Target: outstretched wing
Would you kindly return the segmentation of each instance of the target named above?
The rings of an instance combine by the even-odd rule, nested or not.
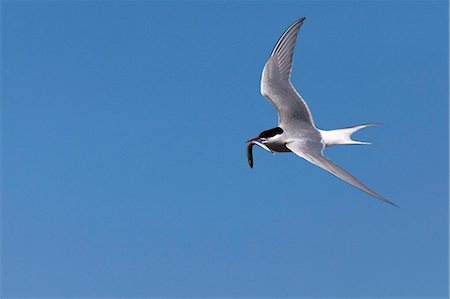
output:
[[[312,116],[306,103],[297,92],[290,82],[290,78],[293,60],[293,53],[298,33],[305,18],[301,18],[292,24],[282,35],[275,46],[262,72],[261,87],[261,94],[266,97],[276,108],[278,115],[278,125],[292,121],[302,121],[314,126]]]
[[[324,157],[322,153],[323,148],[323,144],[319,142],[305,141],[295,141],[286,145],[289,149],[297,155],[301,157],[332,174],[347,183],[377,198],[381,200],[390,204],[398,207],[397,205],[378,194],[363,184],[354,177],[349,173],[338,165],[332,161]]]

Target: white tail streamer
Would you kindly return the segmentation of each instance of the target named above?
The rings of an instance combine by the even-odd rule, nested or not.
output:
[[[348,144],[371,144],[370,142],[358,141],[351,139],[352,134],[359,130],[370,126],[383,125],[379,123],[372,123],[366,124],[346,128],[331,130],[319,130],[321,134],[323,141],[324,145],[328,147],[329,146]]]

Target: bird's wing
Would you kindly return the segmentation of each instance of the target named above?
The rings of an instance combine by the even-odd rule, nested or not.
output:
[[[261,94],[266,97],[275,107],[278,112],[278,124],[287,123],[293,120],[298,121],[302,121],[314,126],[313,118],[306,103],[297,92],[290,82],[290,77],[292,68],[293,56],[293,52],[299,30],[305,18],[301,18],[292,24],[282,35],[275,46],[262,72],[261,87]]]
[[[354,177],[349,173],[338,165],[332,161],[324,157],[322,153],[323,149],[323,144],[319,142],[307,141],[296,141],[289,143],[285,146],[297,155],[301,157],[332,174],[347,183],[379,199],[385,202],[398,207],[397,205],[378,194],[363,184]]]

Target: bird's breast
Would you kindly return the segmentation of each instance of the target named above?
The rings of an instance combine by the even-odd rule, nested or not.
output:
[[[290,151],[286,146],[286,142],[283,140],[272,138],[263,143],[273,151],[276,152],[290,152]]]

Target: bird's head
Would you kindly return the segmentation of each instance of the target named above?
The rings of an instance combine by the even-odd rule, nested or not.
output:
[[[253,138],[247,141],[247,143],[252,143],[250,142],[256,141],[262,143],[267,143],[270,138],[274,137],[283,133],[283,131],[280,127],[276,127],[262,132],[256,137]]]
[[[265,143],[271,142],[270,141],[270,139],[283,133],[283,130],[279,127],[277,127],[272,129],[261,132],[258,136],[251,139],[247,141],[247,153],[248,163],[251,168],[253,167],[253,158],[252,149],[255,144],[272,153],[273,153],[272,149],[269,148]]]

